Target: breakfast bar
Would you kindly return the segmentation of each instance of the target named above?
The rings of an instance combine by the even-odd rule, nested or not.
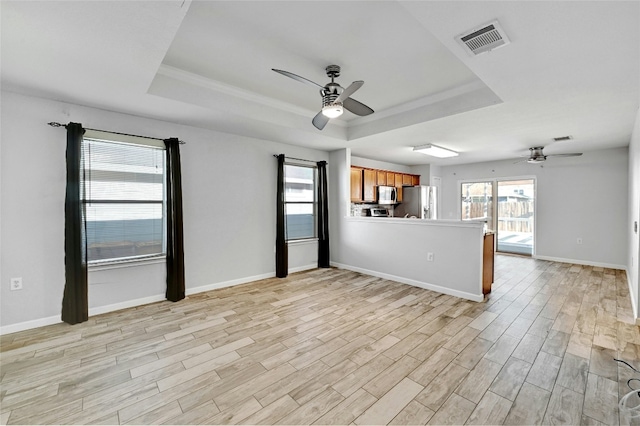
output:
[[[483,273],[486,269],[484,259],[485,239],[484,222],[474,222],[454,220],[427,220],[407,218],[375,217],[346,217],[344,221],[343,243],[340,256],[343,261],[335,266],[356,271],[479,302],[483,300]],[[492,268],[493,251],[490,256]],[[490,289],[490,283],[484,289]]]

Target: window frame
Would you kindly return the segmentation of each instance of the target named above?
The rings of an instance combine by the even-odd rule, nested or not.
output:
[[[83,139],[81,198],[84,214],[84,219],[86,224],[87,207],[94,203],[103,205],[114,204],[148,205],[147,204],[161,205],[162,223],[162,249],[159,253],[102,259],[90,260],[88,256],[88,241],[87,246],[87,265],[90,270],[100,270],[125,267],[141,264],[148,264],[157,263],[166,259],[167,245],[166,223],[167,219],[167,184],[166,153],[163,152],[162,159],[163,168],[162,179],[162,201],[126,199],[110,200],[92,199],[87,196],[87,183],[91,181],[91,167],[85,162],[84,149],[85,143],[97,142],[125,146],[134,146],[165,151],[164,141],[101,131],[92,131],[87,129]]]
[[[318,239],[317,231],[318,195],[318,170],[317,165],[303,164],[297,162],[285,161],[284,168],[284,186],[285,228],[285,241],[288,243],[293,243],[309,241],[314,241]],[[312,170],[313,182],[313,201],[287,201],[287,167],[294,167],[307,168]],[[313,220],[312,231],[313,235],[297,238],[289,238],[288,233],[289,229],[287,221],[288,214],[286,214],[287,210],[287,204],[296,205],[306,205],[311,204],[313,213],[312,212]]]

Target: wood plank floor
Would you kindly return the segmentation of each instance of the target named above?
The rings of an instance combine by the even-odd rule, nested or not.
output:
[[[348,271],[333,269],[315,270],[195,295],[179,303],[162,302],[93,317],[79,326],[57,325],[1,336],[0,402],[2,424],[529,424],[619,424],[618,399],[628,392],[626,381],[633,376],[631,369],[613,360],[620,357],[640,369],[640,332],[633,319],[625,273],[621,271],[497,255],[494,290],[482,304]]]

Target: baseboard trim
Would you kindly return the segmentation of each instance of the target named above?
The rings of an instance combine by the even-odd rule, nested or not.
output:
[[[158,302],[167,300],[164,294],[159,294],[129,301],[91,308],[89,310],[90,317],[120,310]],[[275,277],[275,272],[268,273],[227,281],[207,285],[194,288],[189,288],[184,292],[187,296],[217,289],[229,287],[269,278]],[[4,335],[55,324],[62,323],[60,315],[55,316],[27,321],[0,327],[0,335]],[[290,268],[288,273],[293,273],[300,272],[317,268],[317,264],[310,264],[301,266]]]
[[[238,279],[215,283],[186,290],[186,295],[196,294],[217,289],[224,288],[247,283],[275,277],[275,271],[267,273]],[[317,268],[317,264],[310,264],[297,267],[289,268],[288,271],[289,274],[300,272]]]
[[[141,298],[117,303],[109,305],[102,306],[91,308],[89,308],[89,317],[94,316],[129,308],[135,307],[167,300],[165,294],[161,294],[157,295]]]
[[[289,268],[288,271],[290,274],[293,273],[305,271],[315,269],[319,268],[318,267],[317,263],[313,263],[315,264],[311,264],[293,268]],[[275,277],[275,272],[274,275]]]
[[[335,262],[331,262],[331,266],[334,266],[338,268],[348,270],[398,282],[433,291],[461,298],[477,302],[482,302],[485,297],[481,294],[473,294],[428,283],[389,274],[343,264]]]
[[[232,280],[221,282],[211,284],[193,288],[186,289],[186,296],[190,295],[197,294],[213,290],[230,287],[264,279],[272,278],[275,277],[275,272],[268,273]]]
[[[54,316],[33,320],[23,322],[0,327],[0,335],[10,334],[22,331],[55,324],[61,323],[61,315],[56,315],[58,316]]]
[[[613,264],[600,262],[595,262],[582,260],[562,258],[547,256],[535,255],[531,257],[535,258],[534,259],[566,263],[588,266],[602,267],[605,268],[624,270],[626,271],[626,266],[622,265]]]

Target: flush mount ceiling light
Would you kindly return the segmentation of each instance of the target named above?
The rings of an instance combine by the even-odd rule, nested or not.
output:
[[[338,117],[343,114],[343,107],[342,103],[337,102],[339,103],[333,103],[323,106],[322,110],[322,114],[327,117],[330,118],[334,118]]]
[[[413,147],[413,151],[422,153],[423,154],[432,156],[440,158],[445,158],[454,157],[459,155],[457,152],[447,149],[431,144],[427,144],[425,145]]]

